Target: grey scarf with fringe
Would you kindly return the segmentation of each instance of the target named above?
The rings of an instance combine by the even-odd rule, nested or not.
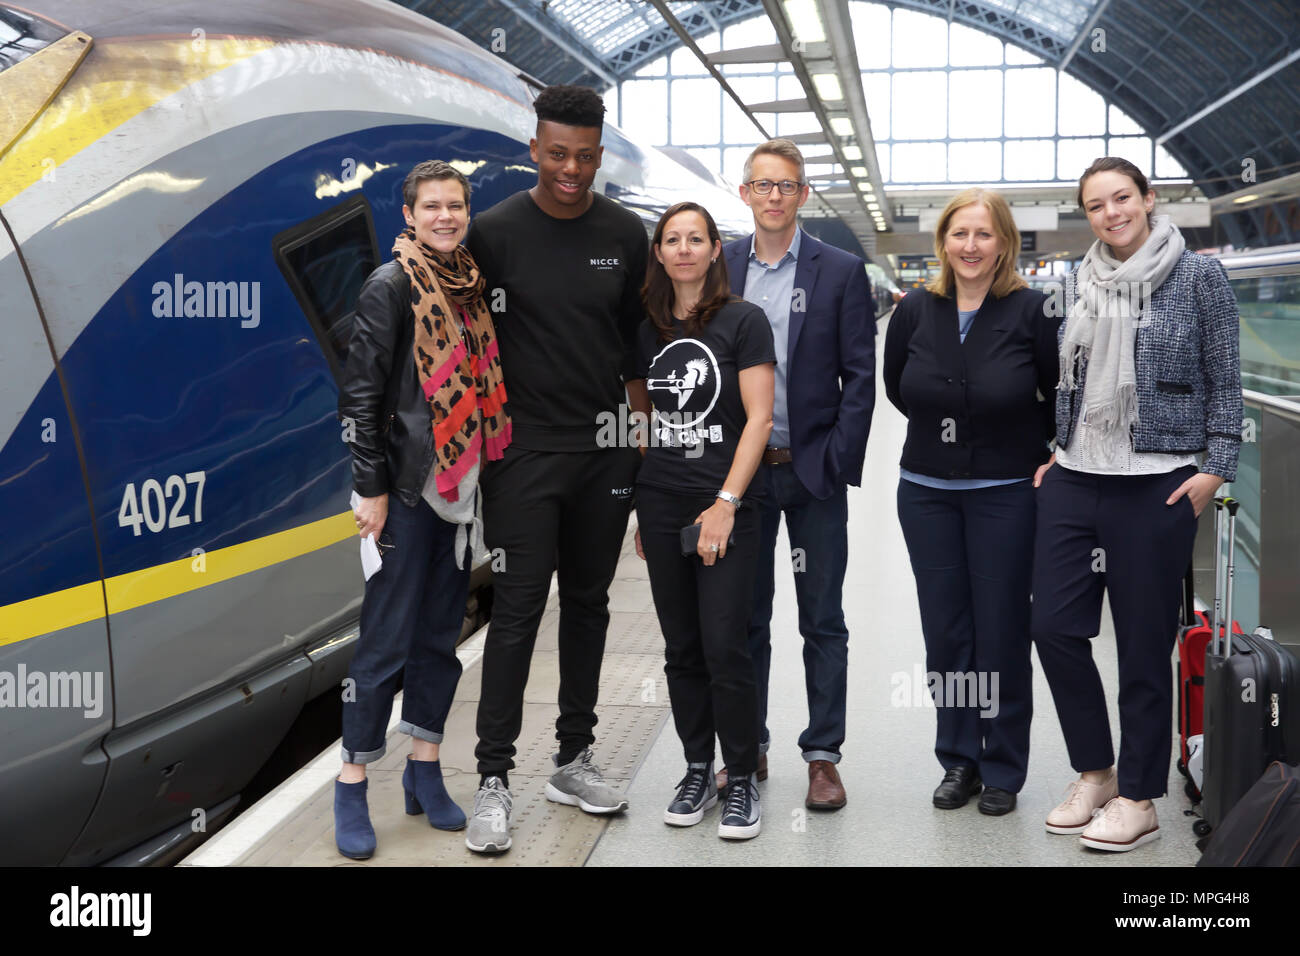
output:
[[[1108,245],[1097,239],[1086,254],[1076,276],[1079,295],[1068,312],[1060,355],[1060,388],[1075,390],[1079,358],[1086,357],[1088,365],[1080,420],[1099,430],[1098,449],[1112,449],[1129,444],[1129,428],[1138,421],[1135,360],[1136,324],[1154,292],[1173,270],[1185,248],[1185,241],[1168,216],[1156,216],[1146,242],[1124,262],[1116,258]]]

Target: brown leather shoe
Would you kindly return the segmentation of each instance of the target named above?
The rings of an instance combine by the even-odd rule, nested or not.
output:
[[[760,755],[756,773],[758,781],[765,781],[768,776],[768,763],[767,756],[765,753]],[[715,774],[715,784],[720,795],[726,789],[728,782],[727,770],[725,767]]]
[[[825,760],[816,760],[809,763],[809,787],[805,805],[810,809],[825,810],[837,810],[845,805],[847,800],[846,793],[834,764]]]

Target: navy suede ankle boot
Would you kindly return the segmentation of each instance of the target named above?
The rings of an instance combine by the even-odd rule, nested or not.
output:
[[[339,852],[346,857],[359,860],[371,858],[376,848],[376,835],[369,819],[366,794],[368,781],[364,780],[358,783],[347,784],[336,779],[335,788],[334,811],[336,842]]]
[[[467,816],[450,797],[443,784],[440,763],[436,761],[416,761],[408,755],[403,780],[407,814],[414,815],[424,811],[431,826],[443,830],[459,830],[466,826]]]

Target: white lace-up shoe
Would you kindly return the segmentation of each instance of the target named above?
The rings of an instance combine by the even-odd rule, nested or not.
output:
[[[1103,809],[1080,835],[1080,841],[1085,846],[1101,850],[1124,852],[1156,839],[1161,835],[1154,806],[1144,810],[1127,801],[1116,798],[1109,801]]]
[[[1117,775],[1113,767],[1105,783],[1098,784],[1089,783],[1081,778],[1071,783],[1062,803],[1052,810],[1046,820],[1046,830],[1050,833],[1068,835],[1078,835],[1090,824],[1095,813],[1118,795]]]

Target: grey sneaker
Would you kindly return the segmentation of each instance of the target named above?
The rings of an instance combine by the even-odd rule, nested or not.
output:
[[[466,845],[471,851],[487,854],[503,853],[511,847],[510,822],[512,799],[509,791],[498,777],[489,777],[476,793],[473,813],[468,823]]]
[[[754,774],[744,777],[733,779],[729,785],[726,799],[718,829],[719,838],[743,840],[757,836],[761,828],[761,816],[758,791]]]
[[[628,809],[628,800],[604,782],[601,772],[592,763],[592,750],[586,749],[568,765],[559,766],[556,754],[552,758],[558,768],[548,782],[545,793],[548,801],[577,806],[590,814],[614,814]]]

